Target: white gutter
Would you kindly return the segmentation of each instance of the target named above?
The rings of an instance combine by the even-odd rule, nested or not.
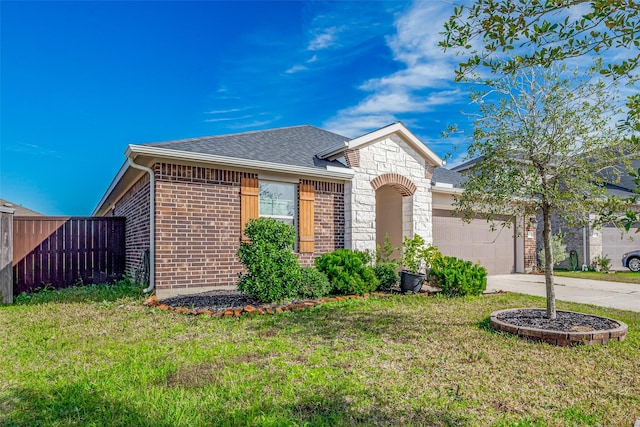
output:
[[[445,194],[462,194],[465,190],[461,188],[449,187],[444,187],[436,185],[432,185],[431,189],[433,193],[434,192]]]
[[[153,169],[135,163],[127,152],[127,162],[131,167],[145,171],[149,173],[150,183],[150,243],[149,264],[150,268],[149,281],[149,286],[143,290],[144,293],[149,292],[154,289],[155,283],[155,182]]]
[[[351,180],[356,172],[353,169],[347,168],[340,170],[334,166],[328,166],[324,169],[302,166],[288,165],[249,159],[238,158],[202,153],[161,148],[152,146],[134,145],[129,145],[125,153],[128,158],[133,154],[161,157],[167,159],[196,161],[240,168],[248,168],[255,169],[266,172],[289,173],[324,178],[330,178],[342,180]]]

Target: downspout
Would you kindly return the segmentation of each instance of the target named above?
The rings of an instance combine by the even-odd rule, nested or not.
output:
[[[582,271],[587,271],[588,267],[586,263],[587,259],[587,230],[586,226],[583,226],[583,260]]]
[[[150,239],[149,262],[150,267],[149,278],[149,286],[143,290],[144,293],[152,291],[155,285],[155,182],[153,169],[137,164],[129,157],[127,157],[127,161],[130,166],[137,169],[145,171],[149,174],[150,182]]]

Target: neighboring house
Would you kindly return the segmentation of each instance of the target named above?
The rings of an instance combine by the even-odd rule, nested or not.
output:
[[[10,207],[8,208],[14,209],[14,216],[44,216],[40,213],[9,201],[4,199],[0,198],[0,206]]]
[[[302,264],[310,266],[318,255],[343,247],[373,251],[388,233],[394,246],[400,246],[403,237],[418,233],[427,240],[443,247],[445,253],[459,252],[462,257],[475,261],[482,255],[491,263],[490,272],[524,271],[532,261],[525,258],[525,246],[535,248],[535,238],[528,243],[514,238],[511,229],[498,236],[507,242],[495,249],[495,236],[489,232],[486,223],[475,223],[465,229],[460,219],[450,216],[452,198],[460,189],[461,175],[441,168],[443,161],[402,124],[398,122],[353,139],[310,126],[300,126],[141,145],[128,145],[126,160],[94,211],[94,215],[126,216],[127,270],[131,273],[136,267],[142,251],[150,247],[155,256],[153,280],[159,296],[203,291],[210,286],[234,286],[243,267],[236,258],[245,221],[262,216],[276,218],[295,225],[297,234],[296,251]],[[482,248],[465,252],[472,243]]]
[[[568,227],[555,217],[552,222],[552,233],[565,232],[565,242],[568,252],[574,250],[578,253],[579,267],[591,265],[596,258],[606,256],[611,259],[611,267],[618,270],[623,269],[621,262],[622,256],[625,252],[640,249],[640,234],[635,234],[634,230],[627,232],[611,224],[607,224],[602,227],[596,228],[590,226],[584,227]],[[628,173],[624,173],[620,176],[610,175],[611,181],[606,186],[608,195],[619,197],[624,199],[633,197],[635,184],[633,179]],[[632,167],[637,170],[640,166],[640,160],[632,161]],[[560,267],[568,267],[568,262],[560,263]],[[640,210],[640,206],[636,206],[632,209]],[[594,220],[595,216],[591,215],[590,219]],[[543,241],[540,234],[539,242]]]
[[[578,267],[582,269],[582,265],[590,266],[597,257],[608,256],[612,261],[611,265],[613,269],[622,269],[621,260],[623,254],[628,251],[640,249],[640,235],[636,235],[635,240],[633,231],[627,233],[611,224],[596,228],[591,226],[579,227],[570,227],[557,216],[552,215],[552,234],[565,233],[564,242],[567,248],[567,252],[576,251],[578,258]],[[634,196],[635,181],[626,171],[619,175],[604,171],[602,176],[607,180],[606,186],[608,194],[625,199]],[[451,170],[462,173],[472,169],[482,159],[482,155],[455,167]],[[536,253],[542,249],[542,227],[537,228],[537,246]],[[634,160],[631,165],[636,171],[640,166],[640,160]],[[569,261],[564,261],[558,265],[563,268],[569,267]],[[538,224],[542,224],[542,215],[540,212],[537,218]],[[591,213],[589,221],[594,221],[597,217]],[[640,210],[640,206],[636,206],[635,210]]]

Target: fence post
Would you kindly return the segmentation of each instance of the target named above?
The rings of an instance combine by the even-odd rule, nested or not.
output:
[[[5,304],[13,304],[13,299],[13,217],[15,210],[5,206],[0,206],[0,303]]]

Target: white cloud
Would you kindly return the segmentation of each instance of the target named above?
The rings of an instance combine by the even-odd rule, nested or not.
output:
[[[337,35],[343,28],[333,26],[331,27],[325,28],[319,31],[310,42],[307,49],[310,51],[316,51],[331,48],[337,44]]]
[[[307,70],[309,68],[307,67],[302,65],[296,64],[285,71],[286,74],[293,74],[298,72]]]
[[[246,116],[234,117],[224,117],[208,119],[205,119],[204,122],[213,123],[217,122],[232,121],[241,120],[249,118],[254,117],[253,115],[244,115]]]
[[[246,110],[246,108],[231,108],[233,109],[219,110],[213,110],[205,112],[205,114],[224,114],[242,111],[242,110]]]
[[[435,107],[460,101],[464,95],[459,89],[453,88],[454,70],[457,62],[452,54],[445,54],[437,44],[441,36],[439,32],[451,12],[451,5],[443,2],[425,2],[417,0],[411,7],[396,16],[395,25],[395,33],[386,37],[387,44],[395,60],[402,64],[403,68],[396,72],[366,81],[358,88],[368,93],[358,104],[343,109],[324,123],[324,127],[349,136],[355,136],[399,120],[412,121],[415,114],[433,111]]]
[[[306,61],[306,63],[313,63],[317,61],[318,61],[318,57],[315,53],[311,58]]]

